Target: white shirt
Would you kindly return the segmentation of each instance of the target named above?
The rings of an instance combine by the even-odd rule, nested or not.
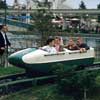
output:
[[[57,53],[57,49],[56,51],[55,47],[52,47],[48,45],[41,48],[43,49],[50,53]]]

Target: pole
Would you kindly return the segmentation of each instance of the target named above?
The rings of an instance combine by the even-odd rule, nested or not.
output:
[[[7,23],[7,5],[6,0],[4,0],[5,6],[5,12],[4,16],[5,14],[4,19],[4,25],[8,24]],[[3,58],[5,59],[5,67],[8,67],[8,44],[5,51],[5,54],[7,58]]]
[[[6,0],[4,0],[5,6],[5,12],[4,21],[4,25],[6,25],[7,21],[6,16],[7,18],[7,7]]]
[[[87,90],[88,89],[84,88],[84,100],[87,100]]]

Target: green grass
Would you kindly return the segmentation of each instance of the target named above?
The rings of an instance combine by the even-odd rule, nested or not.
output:
[[[25,72],[25,70],[17,67],[11,67],[3,68],[5,67],[0,67],[0,76],[12,74],[21,73],[21,72]]]
[[[100,57],[99,59],[95,59],[94,62],[100,62]]]

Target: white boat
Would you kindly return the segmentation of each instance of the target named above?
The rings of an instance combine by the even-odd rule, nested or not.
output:
[[[72,65],[80,66],[89,65],[93,64],[95,56],[94,50],[95,49],[91,47],[90,49],[85,52],[80,52],[80,50],[76,50],[72,51],[65,48],[64,47],[64,51],[56,53],[50,53],[44,50],[40,49],[30,48],[22,50],[10,55],[9,58],[9,63],[18,67],[23,67],[21,68],[29,69],[33,71],[41,72],[45,73],[49,73],[52,66],[58,63],[61,63],[65,65],[65,69],[69,66],[74,66]]]

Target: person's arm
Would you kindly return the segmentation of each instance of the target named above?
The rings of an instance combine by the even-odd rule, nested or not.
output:
[[[0,47],[0,55],[4,55],[3,54],[5,50],[5,47]]]
[[[8,39],[6,33],[5,35],[7,43],[7,46],[11,46],[11,44]]]
[[[41,50],[47,51],[48,53],[48,47],[47,46],[43,46],[42,48],[41,46]]]
[[[75,46],[76,50],[80,50],[80,49],[76,44]]]
[[[84,44],[84,48],[87,50],[90,48],[85,42]]]
[[[0,48],[4,47],[5,46],[3,37],[1,33],[0,34]]]

